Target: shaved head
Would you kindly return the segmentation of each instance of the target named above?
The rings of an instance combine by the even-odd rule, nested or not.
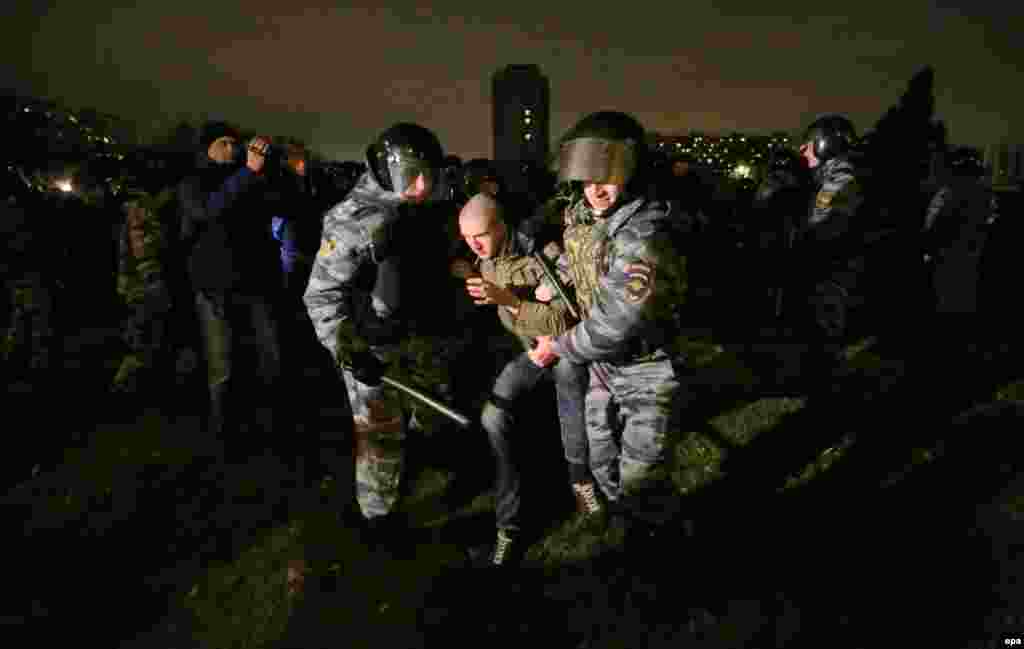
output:
[[[486,259],[495,255],[501,248],[504,243],[506,231],[505,225],[501,215],[501,207],[493,197],[484,193],[479,193],[470,199],[460,212],[459,221],[460,233],[474,252],[480,257]]]
[[[501,215],[501,209],[496,200],[490,195],[483,193],[478,193],[470,199],[462,209],[460,213],[460,225],[465,222],[471,222],[477,225],[482,225],[485,229],[490,227],[491,224],[500,219]]]

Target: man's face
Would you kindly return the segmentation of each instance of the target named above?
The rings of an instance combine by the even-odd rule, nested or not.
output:
[[[423,174],[419,174],[415,180],[400,194],[407,202],[415,204],[421,204],[427,201],[431,194],[433,186],[430,180]]]
[[[496,219],[472,218],[460,219],[460,232],[467,244],[480,259],[490,259],[499,251],[504,242],[504,228],[501,222]]]
[[[588,201],[595,215],[600,216],[606,211],[614,205],[623,191],[624,186],[620,184],[613,184],[591,183],[584,183],[584,194]]]
[[[814,154],[814,149],[813,142],[806,142],[800,146],[799,151],[801,157],[807,164],[808,168],[813,169],[817,167],[820,163],[820,161]]]
[[[237,142],[234,137],[224,136],[213,141],[209,146],[208,151],[208,155],[210,159],[218,163],[224,164],[232,162],[234,158],[235,147],[237,146]]]

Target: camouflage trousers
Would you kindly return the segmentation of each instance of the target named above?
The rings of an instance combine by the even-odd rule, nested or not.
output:
[[[648,360],[627,365],[614,365],[602,362],[590,364],[590,383],[586,397],[586,417],[591,470],[597,483],[608,500],[619,503],[638,517],[657,522],[670,518],[678,507],[678,498],[673,488],[668,471],[667,455],[670,438],[678,433],[689,395],[677,375],[677,368],[667,354],[658,351]]]
[[[356,380],[350,371],[342,370],[353,414],[354,426],[356,500],[364,516],[370,518],[386,515],[394,508],[400,494],[400,483],[405,464],[405,443],[409,426],[429,436],[443,429],[449,422],[443,415],[388,385],[371,386]],[[464,345],[460,339],[413,336],[394,346],[376,347],[371,351],[388,365],[387,376],[446,401],[452,400],[451,367]]]
[[[112,391],[135,392],[138,387],[140,374],[153,368],[160,354],[164,351],[167,331],[167,316],[162,313],[154,313],[149,309],[144,301],[135,301],[125,304],[126,314],[122,322],[121,331],[122,339],[128,349],[128,353],[124,356],[112,383]]]
[[[9,283],[11,310],[9,322],[2,343],[2,355],[9,376],[49,370],[55,363],[53,357],[58,350],[59,342],[55,326],[56,294],[39,273],[30,273]]]

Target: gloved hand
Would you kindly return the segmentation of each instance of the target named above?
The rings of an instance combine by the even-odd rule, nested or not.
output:
[[[375,355],[369,351],[351,351],[350,358],[351,372],[355,379],[361,383],[374,387],[379,386],[386,367],[384,363]]]
[[[371,346],[381,346],[395,343],[401,340],[404,332],[400,322],[392,318],[384,319],[379,317],[371,310],[360,319],[356,326],[356,334]]]

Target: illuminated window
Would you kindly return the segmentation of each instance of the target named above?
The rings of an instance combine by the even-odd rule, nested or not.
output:
[[[528,116],[526,117],[524,117],[523,122],[526,124],[530,124],[532,120],[532,118]]]
[[[523,139],[528,141],[532,139],[532,133],[528,132],[526,132],[523,137],[525,138]]]
[[[523,110],[523,114],[526,116],[530,116],[532,113],[531,109],[527,108],[524,108]]]

